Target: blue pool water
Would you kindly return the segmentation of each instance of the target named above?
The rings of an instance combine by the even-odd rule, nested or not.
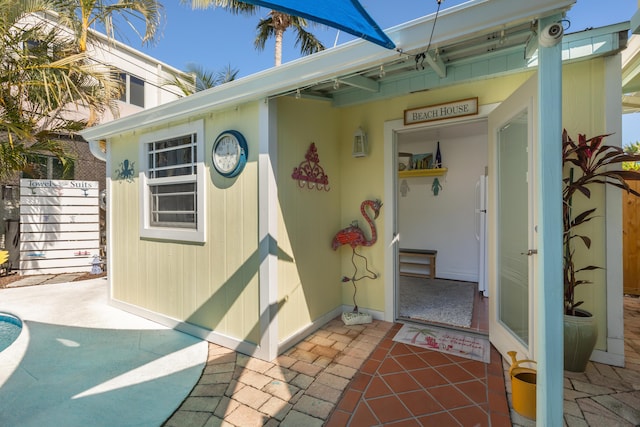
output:
[[[20,333],[22,329],[22,324],[21,320],[14,316],[4,313],[0,313],[0,352],[7,348],[12,343],[16,340]]]

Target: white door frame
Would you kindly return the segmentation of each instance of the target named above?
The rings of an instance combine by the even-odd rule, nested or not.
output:
[[[398,277],[397,268],[398,263],[397,238],[397,184],[398,180],[397,173],[397,134],[406,131],[439,127],[444,125],[461,124],[482,120],[487,120],[489,113],[497,107],[499,103],[478,106],[478,114],[472,117],[464,117],[414,125],[405,125],[403,119],[392,120],[384,122],[384,200],[386,204],[383,241],[386,247],[384,261],[385,304],[384,321],[394,322],[397,318],[396,307],[397,290],[396,283]]]

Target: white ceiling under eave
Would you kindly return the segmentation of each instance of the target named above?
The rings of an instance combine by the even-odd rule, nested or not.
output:
[[[626,48],[622,53],[622,105],[624,113],[640,112],[640,35],[635,34],[630,37]]]

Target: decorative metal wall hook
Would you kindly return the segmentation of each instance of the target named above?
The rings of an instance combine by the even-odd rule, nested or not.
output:
[[[313,189],[329,191],[330,190],[328,178],[323,169],[319,164],[319,157],[317,153],[317,149],[314,142],[310,146],[305,156],[305,161],[301,162],[299,166],[294,168],[292,175],[293,179],[298,181],[298,185],[302,188],[306,187],[310,189]]]

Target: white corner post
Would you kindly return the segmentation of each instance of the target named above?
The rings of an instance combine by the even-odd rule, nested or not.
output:
[[[259,117],[258,166],[258,200],[259,268],[259,304],[260,342],[255,357],[269,361],[275,359],[278,354],[278,317],[277,243],[278,213],[276,176],[277,166],[276,162],[277,156],[276,146],[277,136],[277,109],[275,100],[267,100],[260,104]]]
[[[539,139],[537,147],[536,175],[539,179],[536,196],[538,216],[538,268],[534,294],[536,299],[535,326],[537,368],[537,425],[550,426],[563,426],[563,347],[564,343],[563,322],[563,295],[562,208],[562,54],[561,43],[551,47],[539,47],[538,96],[538,133]],[[539,33],[548,25],[561,19],[560,14],[539,20]]]

